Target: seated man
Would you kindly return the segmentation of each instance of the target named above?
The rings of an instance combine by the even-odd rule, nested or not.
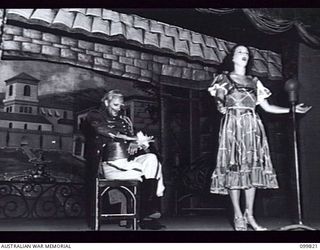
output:
[[[118,90],[110,90],[102,99],[103,105],[102,109],[90,111],[87,117],[87,121],[95,131],[97,142],[101,144],[100,156],[102,159],[102,166],[104,177],[111,180],[114,179],[120,180],[135,179],[142,181],[141,188],[141,214],[140,227],[143,229],[152,229],[157,230],[165,227],[158,222],[161,215],[158,208],[159,202],[157,198],[163,196],[164,188],[161,165],[156,155],[151,153],[147,153],[150,142],[152,138],[140,134],[134,135],[132,123],[129,118],[121,114],[121,109],[123,105],[123,94]],[[137,156],[137,152],[143,150],[143,154]]]

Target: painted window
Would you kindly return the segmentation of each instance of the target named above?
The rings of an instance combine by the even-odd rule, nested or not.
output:
[[[29,85],[25,85],[24,88],[24,96],[30,96],[31,90]]]
[[[24,128],[25,130],[28,129],[28,124],[24,124]]]
[[[9,88],[9,96],[12,96],[13,94],[13,85],[10,85]]]
[[[9,124],[9,128],[13,128],[13,123],[11,121]]]

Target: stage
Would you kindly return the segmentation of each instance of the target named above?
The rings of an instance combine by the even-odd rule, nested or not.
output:
[[[91,231],[84,219],[2,219],[0,225],[0,231],[83,231]],[[162,224],[166,225],[166,231],[233,231],[231,220],[225,216],[219,215],[204,216],[196,215],[187,215],[189,216],[169,217],[165,217],[160,220]],[[283,227],[294,223],[290,219],[273,217],[258,217],[257,219],[261,225],[266,226],[271,231],[276,231]],[[103,224],[101,227],[101,231],[126,231],[131,230],[124,227],[120,227],[117,223],[112,224]],[[305,224],[314,228],[320,228],[320,219],[316,220],[305,220]]]

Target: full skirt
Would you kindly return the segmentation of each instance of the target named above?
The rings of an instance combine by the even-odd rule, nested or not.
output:
[[[210,192],[218,194],[228,194],[228,189],[248,189],[253,187],[260,188],[268,188],[273,189],[278,188],[278,184],[275,172],[272,165],[268,143],[265,131],[261,119],[255,111],[250,109],[229,109],[223,118],[221,122],[219,138],[219,146],[216,167],[212,175],[212,180]]]

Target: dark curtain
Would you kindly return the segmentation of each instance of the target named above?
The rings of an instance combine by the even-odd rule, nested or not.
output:
[[[303,22],[296,20],[289,20],[283,19],[276,17],[272,17],[268,11],[264,11],[260,9],[248,9],[250,8],[242,9],[231,8],[217,9],[209,8],[205,9],[201,8],[195,9],[200,12],[218,15],[223,15],[238,12],[243,12],[250,21],[259,31],[272,35],[282,33],[294,29],[296,30],[298,36],[308,45],[312,47],[320,48],[320,37],[306,27],[306,26]]]

